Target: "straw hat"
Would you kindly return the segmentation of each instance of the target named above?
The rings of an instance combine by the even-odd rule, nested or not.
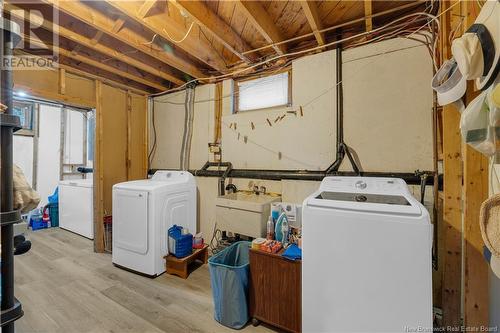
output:
[[[487,88],[491,85],[498,75],[500,68],[499,60],[500,56],[500,19],[500,0],[488,0],[484,4],[475,22],[461,37],[454,40],[452,44],[452,53],[463,76],[468,80],[475,79],[477,88],[483,90]]]
[[[497,194],[488,199],[484,201],[481,207],[480,214],[480,223],[481,233],[485,244],[487,248],[491,251],[493,256],[500,258],[500,194]]]

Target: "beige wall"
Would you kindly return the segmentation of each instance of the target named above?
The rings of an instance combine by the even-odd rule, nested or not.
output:
[[[358,152],[364,171],[412,172],[417,169],[432,170],[432,93],[429,82],[432,76],[431,62],[426,48],[410,41],[396,40],[345,51],[343,55],[344,108],[345,116],[345,140]],[[223,160],[232,162],[235,168],[324,170],[333,162],[335,154],[335,97],[335,50],[305,57],[292,63],[292,96],[293,106],[232,114],[231,81],[223,81],[222,149]],[[157,150],[152,162],[152,168],[163,169],[178,168],[184,120],[184,91],[157,98],[155,105],[155,123],[157,131]],[[195,127],[191,153],[191,169],[200,168],[209,158],[208,143],[213,141],[214,121],[214,101],[195,105]],[[300,181],[274,181],[239,179],[229,179],[240,189],[250,189],[253,182],[265,186],[271,192],[281,193],[283,201],[300,203],[317,188],[320,182]],[[197,177],[199,208],[199,228],[209,240],[215,223],[215,201],[217,194],[217,178]],[[196,100],[201,101],[214,96],[215,88],[213,84],[196,87]],[[304,117],[287,114],[283,121],[274,125],[274,119],[287,111],[298,110],[302,105]],[[432,189],[428,188],[426,196],[428,208],[432,208]],[[236,132],[228,127],[232,122],[238,123]],[[419,199],[419,188],[412,187],[413,191]],[[268,127],[266,117],[273,121],[273,127]],[[252,131],[250,121],[257,127]],[[150,129],[150,145],[153,139]]]

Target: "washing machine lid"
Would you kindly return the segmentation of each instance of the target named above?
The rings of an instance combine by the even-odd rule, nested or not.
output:
[[[93,179],[91,178],[87,179],[79,179],[63,180],[59,182],[59,185],[66,186],[76,186],[81,187],[92,188],[93,186]]]
[[[160,170],[153,175],[151,179],[131,181],[115,184],[112,188],[134,190],[148,191],[152,191],[163,188],[173,185],[190,186],[195,186],[194,176],[190,173],[186,171],[180,171]]]

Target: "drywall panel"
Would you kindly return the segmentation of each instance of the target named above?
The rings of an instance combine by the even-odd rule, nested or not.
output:
[[[13,135],[13,163],[20,167],[24,174],[29,184],[33,187],[33,143],[34,141],[32,136]]]
[[[64,164],[83,164],[84,140],[84,132],[86,129],[86,114],[81,112],[69,109],[65,109],[65,115],[64,113],[65,123],[64,129],[65,135],[64,140],[64,149],[63,160]]]
[[[152,168],[159,169],[180,169],[180,157],[184,127],[185,107],[184,109],[185,92],[180,92],[156,98],[154,104],[154,123],[151,116],[150,133],[150,148],[154,145],[156,132],[156,148],[152,164]],[[193,128],[193,134],[191,144],[191,151],[189,165],[189,169],[194,169],[201,168],[209,158],[208,143],[212,141],[214,124],[214,104],[215,84],[198,86],[195,91],[195,102]]]
[[[330,51],[298,59],[292,63],[292,106],[290,107],[241,112],[236,114],[232,114],[232,104],[228,102],[231,96],[229,83],[224,84],[224,95],[222,126],[222,152],[224,161],[231,161],[236,168],[260,169],[296,169],[319,170],[324,169],[331,164],[334,156],[335,116],[335,51]],[[275,122],[276,118],[285,115],[282,120]]]
[[[319,181],[308,181],[286,180],[282,180],[282,201],[291,203],[302,204],[305,199],[310,195],[319,189],[320,183]]]
[[[344,51],[343,58],[344,107],[344,135],[346,143],[356,152],[363,170],[368,171],[412,172],[418,170],[433,170],[432,116],[433,98],[430,84],[432,77],[432,63],[426,47],[413,41],[400,39],[386,41]],[[348,171],[350,167],[346,161],[342,167]]]
[[[127,136],[126,92],[122,90],[103,84],[102,87],[102,123],[103,127],[102,148],[102,157],[103,189],[104,215],[112,214],[112,186],[117,183],[122,182],[127,180],[126,162]]]
[[[61,133],[61,109],[57,107],[45,105],[40,105],[39,120],[39,128],[37,168],[37,191],[41,197],[40,206],[45,205],[48,201],[48,196],[52,195],[60,180],[60,155]]]
[[[130,93],[131,108],[129,115],[130,118],[128,122],[130,124],[129,153],[130,161],[129,178],[130,180],[137,179],[142,179],[146,178],[147,174],[146,154],[147,148],[146,125],[147,117],[147,97]]]

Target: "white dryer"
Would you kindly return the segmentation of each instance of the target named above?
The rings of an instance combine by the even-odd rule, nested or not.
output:
[[[405,182],[401,179],[356,177],[325,177],[319,189],[303,202],[302,229],[302,324],[304,333],[335,332],[405,332],[432,328],[432,227],[428,213],[424,206],[411,195]]]
[[[157,276],[165,271],[165,262],[163,257],[168,254],[167,237],[168,229],[174,224],[182,226],[194,235],[197,231],[196,224],[197,217],[196,184],[193,175],[185,171],[157,171],[151,179],[126,182],[113,185],[112,262],[116,265],[149,276]]]

